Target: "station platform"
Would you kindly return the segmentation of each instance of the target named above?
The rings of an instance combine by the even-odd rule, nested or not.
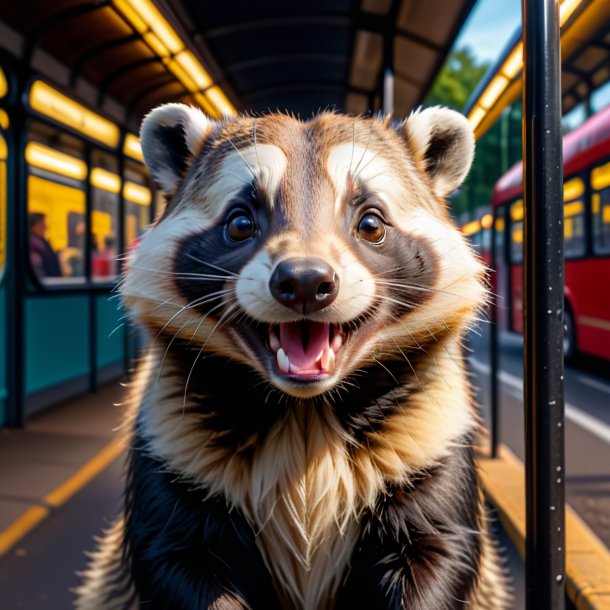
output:
[[[94,548],[94,536],[99,534],[119,508],[122,490],[123,450],[115,431],[121,424],[125,391],[118,382],[113,382],[99,391],[64,403],[31,418],[23,430],[3,429],[0,434],[0,606],[3,610],[48,608],[60,610],[72,607],[73,595],[70,590],[78,583],[77,572],[86,566],[86,551]]]
[[[87,561],[86,552],[94,548],[94,539],[110,522],[120,507],[123,486],[124,450],[117,431],[122,422],[126,390],[117,381],[101,389],[99,393],[68,401],[30,419],[24,430],[2,430],[0,437],[0,606],[3,610],[44,608],[59,609],[71,607],[73,600],[72,590],[79,582],[77,573],[85,568]],[[525,609],[525,584],[522,554],[524,538],[522,478],[519,459],[511,454],[509,461],[495,462],[480,454],[482,475],[494,523],[495,535],[503,549],[514,590],[514,610]],[[569,568],[569,586],[577,603],[567,607],[595,610],[605,609],[608,597],[598,589],[595,596],[587,595],[590,572],[578,575],[578,560],[584,556],[582,543]],[[607,549],[600,548],[601,557],[606,557]]]

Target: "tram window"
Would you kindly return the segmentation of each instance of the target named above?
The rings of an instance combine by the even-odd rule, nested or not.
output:
[[[152,193],[147,179],[142,168],[130,164],[126,166],[124,176],[123,191],[125,215],[125,246],[128,251],[131,244],[142,235],[149,225],[151,221],[151,213]]]
[[[30,260],[37,277],[46,284],[66,284],[83,282],[85,278],[85,268],[86,208],[84,182],[87,176],[87,166],[84,160],[84,146],[81,141],[41,123],[33,123],[29,132],[29,139],[25,152],[29,175],[27,180],[29,241]]]
[[[121,180],[118,174],[118,163],[115,157],[101,151],[94,150],[91,156],[91,168],[90,175],[92,202],[91,221],[91,271],[93,280],[97,282],[113,281],[117,274],[118,264],[117,260],[118,252],[119,196],[121,185]]]
[[[584,196],[584,182],[579,178],[574,178],[564,183],[564,251],[566,259],[581,257],[585,255],[586,249]]]
[[[0,134],[0,279],[2,278],[5,265],[6,255],[6,219],[7,209],[6,205],[7,199],[7,174],[6,165],[8,153],[8,148],[5,140]]]
[[[591,183],[594,191],[592,196],[593,244],[593,249],[595,254],[604,255],[610,254],[610,162],[593,169],[591,176]]]
[[[521,263],[523,260],[523,200],[518,200],[510,206],[511,228],[511,238],[510,257],[512,263]]]

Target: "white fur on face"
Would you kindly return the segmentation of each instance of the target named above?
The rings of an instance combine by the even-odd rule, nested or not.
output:
[[[316,320],[341,323],[350,321],[361,315],[373,302],[375,295],[375,282],[366,268],[355,259],[356,258],[345,250],[338,261],[333,261],[329,254],[319,253],[335,270],[339,278],[339,292],[335,301],[328,307],[318,312],[310,314],[308,317]],[[236,294],[241,307],[252,317],[260,322],[273,323],[292,321],[303,318],[294,311],[280,304],[272,295],[269,286],[270,280],[277,263],[272,261],[268,253],[264,250],[256,255],[242,270],[236,284]],[[307,256],[307,250],[295,249],[295,252],[287,252],[283,258],[290,258],[294,256]],[[318,245],[320,248],[331,243]]]
[[[223,161],[220,168],[205,191],[204,206],[207,214],[217,214],[248,185],[255,183],[261,187],[265,192],[268,205],[272,206],[287,165],[287,158],[283,151],[277,146],[269,144],[257,144],[229,154]]]
[[[389,198],[397,203],[403,201],[401,184],[403,180],[399,174],[393,169],[386,159],[377,152],[362,145],[345,142],[331,149],[328,156],[326,169],[337,194],[335,205],[336,212],[338,213],[347,187],[349,178],[352,177],[357,178],[358,182],[366,185],[368,189],[376,193]]]

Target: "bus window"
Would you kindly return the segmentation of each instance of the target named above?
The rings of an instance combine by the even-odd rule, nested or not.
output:
[[[592,198],[593,234],[593,250],[595,254],[604,255],[610,254],[610,162],[601,166],[594,168],[591,175],[591,183],[593,191]]]
[[[582,257],[586,252],[585,224],[584,195],[584,182],[579,178],[574,178],[564,183],[564,250],[566,259]]]
[[[502,260],[502,255],[504,243],[504,233],[505,229],[504,210],[504,205],[498,208],[496,215],[495,225],[496,241],[496,260]]]
[[[131,244],[142,235],[151,222],[151,213],[152,193],[143,167],[130,164],[126,166],[124,176],[123,191],[125,215],[125,246],[128,251]]]
[[[119,195],[121,188],[121,180],[118,174],[118,163],[115,157],[101,151],[92,151],[90,177],[92,198],[91,237],[91,265],[92,279],[97,282],[111,281],[116,278],[118,266],[117,258],[118,254]]]
[[[523,260],[523,200],[521,199],[512,204],[510,208],[511,226],[511,238],[510,255],[511,263],[521,263]]]
[[[29,133],[29,140],[25,150],[25,155],[28,166],[27,192],[30,261],[34,271],[40,280],[47,284],[79,283],[85,280],[85,261],[86,201],[84,183],[87,176],[87,165],[83,159],[84,147],[80,141],[43,124],[34,123]]]
[[[0,279],[2,278],[4,270],[6,258],[6,216],[7,210],[6,206],[7,196],[7,176],[6,167],[8,152],[8,148],[5,140],[0,134]]]

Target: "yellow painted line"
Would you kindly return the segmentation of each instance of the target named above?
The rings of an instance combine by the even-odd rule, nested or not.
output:
[[[578,610],[610,610],[610,551],[583,521],[571,507],[566,506],[566,592]],[[501,446],[498,458],[494,460],[486,457],[479,458],[481,480],[487,500],[496,508],[501,523],[523,557],[525,553],[525,486],[523,465],[506,446]]]
[[[0,556],[7,552],[13,545],[32,529],[49,514],[50,509],[40,506],[34,506],[29,508],[7,528],[0,533]]]
[[[122,453],[124,445],[120,439],[114,439],[70,477],[56,488],[44,497],[43,502],[47,506],[32,506],[25,510],[23,514],[4,530],[0,534],[0,557],[4,554],[39,523],[50,514],[51,510],[62,505],[96,476]]]
[[[98,474],[117,457],[118,457],[123,449],[123,445],[120,440],[116,439],[111,442],[83,466],[73,475],[49,494],[45,496],[44,501],[53,507],[59,507]]]

